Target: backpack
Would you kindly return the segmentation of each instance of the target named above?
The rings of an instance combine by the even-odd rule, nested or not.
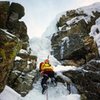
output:
[[[41,62],[39,68],[40,73],[42,71],[42,67],[44,63],[45,62]]]

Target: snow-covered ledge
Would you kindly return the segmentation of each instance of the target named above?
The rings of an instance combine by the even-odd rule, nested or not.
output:
[[[21,95],[16,92],[8,86],[5,86],[5,88],[1,94],[0,95],[0,100],[22,100],[21,97]]]

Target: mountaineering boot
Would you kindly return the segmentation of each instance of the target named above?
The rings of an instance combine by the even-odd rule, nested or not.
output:
[[[42,93],[42,94],[46,94],[45,93],[48,87],[47,84],[43,84]]]
[[[55,78],[51,78],[51,83],[55,86],[57,86],[57,82]]]

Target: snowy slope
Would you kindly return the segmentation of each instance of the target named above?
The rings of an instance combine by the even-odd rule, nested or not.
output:
[[[42,95],[41,93],[40,80],[35,84],[34,85],[34,89],[31,91],[30,91],[28,95],[24,97],[22,97],[17,93],[9,87],[7,85],[4,90],[0,95],[0,100],[46,100],[47,94]],[[68,92],[69,93],[67,89],[63,84],[60,83],[59,82],[57,87],[50,87],[49,85],[48,90],[48,100],[55,100],[55,98],[58,100],[80,100],[80,95],[73,93],[75,94],[70,94],[69,96]]]
[[[42,37],[43,38],[39,38],[35,39],[37,38],[34,39],[34,38],[30,41],[30,45],[32,49],[32,53],[36,55],[38,57],[37,62],[37,70],[39,67],[40,62],[45,61],[43,60],[47,59],[47,58],[49,54],[49,59],[51,64],[54,68],[55,72],[57,72],[60,76],[62,71],[70,70],[74,70],[77,68],[74,66],[61,66],[61,65],[51,54],[50,56],[51,46],[51,42],[48,38]],[[69,90],[68,92],[67,87],[65,87],[62,83],[58,83],[57,87],[50,87],[49,85],[48,92],[48,98],[51,100],[55,100],[56,97],[57,99],[58,100],[80,100],[80,95],[78,95],[76,90],[74,86],[74,89],[72,85],[71,87],[72,87],[73,94],[68,95],[70,94],[68,94]],[[46,100],[46,95],[42,95],[41,93],[41,89],[40,80],[35,84],[33,84],[33,88],[34,87],[32,91],[31,90],[27,96],[26,96],[24,100],[34,100],[35,97],[38,100]],[[70,79],[66,77],[62,76],[65,80],[70,81]]]
[[[48,100],[56,100],[54,99],[61,100],[80,100],[80,96],[77,94],[70,94],[69,96],[69,91],[67,89],[62,83],[58,83],[57,87],[53,87],[49,86],[48,89],[48,94],[44,94],[45,95],[41,94],[41,85],[40,84],[41,78],[37,83],[33,85],[34,87],[35,88],[31,91],[30,92],[24,99],[25,100],[35,100],[33,99],[38,100],[46,100],[47,95],[48,95]]]

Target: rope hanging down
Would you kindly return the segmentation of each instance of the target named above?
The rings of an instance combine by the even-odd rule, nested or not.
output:
[[[46,100],[48,100],[48,88],[46,91]]]

